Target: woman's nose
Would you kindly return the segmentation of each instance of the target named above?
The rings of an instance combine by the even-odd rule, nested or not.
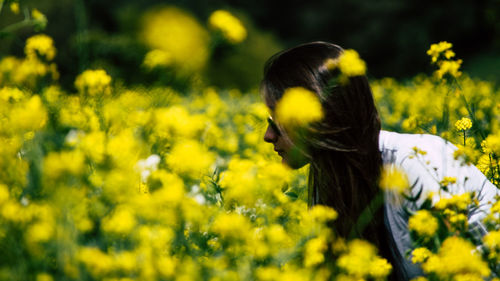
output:
[[[267,128],[267,129],[264,136],[264,140],[265,142],[274,143],[276,142],[278,137],[277,133],[273,130],[272,126],[269,125]]]

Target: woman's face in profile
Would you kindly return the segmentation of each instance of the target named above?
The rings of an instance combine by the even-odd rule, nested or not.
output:
[[[267,121],[268,121],[268,126],[264,136],[264,141],[274,144],[274,149],[282,158],[282,163],[288,166],[293,169],[297,169],[302,167],[309,162],[308,158],[304,154],[304,152],[297,147],[292,140],[287,132],[280,126],[275,122],[274,118],[270,116]],[[268,104],[268,106],[273,113],[273,107]]]

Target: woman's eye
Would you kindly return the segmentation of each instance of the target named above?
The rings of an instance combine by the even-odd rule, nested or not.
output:
[[[267,119],[268,122],[272,129],[279,135],[281,135],[280,129],[279,128],[270,115]]]

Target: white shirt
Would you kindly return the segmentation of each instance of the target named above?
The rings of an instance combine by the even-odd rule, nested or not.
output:
[[[379,144],[384,164],[393,165],[407,174],[413,197],[422,189],[421,196],[414,204],[393,193],[385,192],[384,219],[385,225],[390,237],[388,236],[392,254],[396,263],[394,266],[399,268],[402,274],[398,279],[408,280],[423,274],[419,266],[412,264],[406,253],[411,249],[411,241],[408,228],[408,214],[404,211],[403,207],[416,211],[426,198],[433,192],[432,200],[434,205],[442,197],[450,197],[457,194],[475,191],[479,196],[479,208],[470,215],[468,223],[471,227],[480,228],[479,231],[484,235],[487,231],[481,223],[494,201],[495,195],[499,194],[499,190],[473,165],[464,165],[459,161],[454,159],[453,154],[457,147],[437,136],[424,134],[402,134],[385,131],[380,131]],[[456,178],[456,184],[450,184],[448,192],[441,190],[439,182],[446,176]],[[414,154],[414,146],[427,153],[418,157],[410,157]]]

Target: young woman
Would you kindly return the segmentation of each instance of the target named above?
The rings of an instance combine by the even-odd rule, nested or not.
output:
[[[498,191],[475,166],[463,166],[452,158],[456,147],[436,136],[403,134],[381,131],[381,125],[367,78],[363,76],[350,77],[348,83],[335,83],[338,73],[327,66],[327,62],[336,61],[343,52],[340,46],[324,42],[312,42],[283,51],[270,58],[265,67],[261,90],[263,98],[273,115],[276,106],[287,88],[302,87],[315,93],[320,100],[324,115],[320,121],[312,123],[299,133],[286,131],[272,115],[263,140],[273,144],[284,163],[293,168],[299,168],[309,163],[309,186],[308,195],[309,205],[322,204],[333,208],[340,214],[333,227],[337,234],[344,237],[359,237],[370,241],[378,246],[381,255],[387,258],[393,265],[392,280],[408,280],[423,274],[420,268],[411,262],[406,253],[412,247],[407,223],[409,218],[404,208],[416,210],[430,192],[440,190],[439,180],[445,176],[456,177],[458,182],[450,188],[450,194],[459,194],[474,190],[480,194],[480,207],[469,219],[469,224],[477,230],[482,230],[480,222]],[[379,192],[378,181],[384,164],[396,166],[406,173],[413,191],[423,190],[421,198],[413,203],[405,201],[400,195],[389,192],[384,193],[384,204],[382,208],[370,208],[370,204]],[[368,211],[373,218],[367,227],[359,228],[358,219],[361,213]],[[417,157],[410,157],[414,152],[414,147],[427,152],[425,161]]]

